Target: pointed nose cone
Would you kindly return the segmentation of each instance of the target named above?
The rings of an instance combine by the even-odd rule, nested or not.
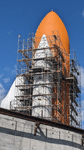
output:
[[[57,30],[59,35],[60,35],[61,43],[62,41],[63,46],[68,54],[70,53],[70,47],[68,34],[66,28],[64,24],[58,15],[53,11],[52,11],[48,13],[43,19],[38,27],[36,32],[35,37],[36,38],[42,37],[43,33],[44,34],[47,36],[52,35],[52,32]]]

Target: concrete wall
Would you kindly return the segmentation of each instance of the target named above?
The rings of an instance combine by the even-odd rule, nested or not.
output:
[[[47,125],[40,124],[40,126],[37,130],[37,132],[35,136],[34,137],[34,132],[35,122],[25,120],[9,116],[1,114],[0,115],[0,150],[78,150],[83,149],[81,145],[81,141],[82,135],[77,133],[72,132],[65,130],[56,128],[56,127],[47,126]]]

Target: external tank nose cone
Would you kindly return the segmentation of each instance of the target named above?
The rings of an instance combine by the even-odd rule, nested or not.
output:
[[[44,33],[46,36],[52,35],[53,30],[54,31],[57,31],[59,35],[64,48],[69,55],[70,51],[70,47],[68,34],[66,28],[64,24],[60,18],[54,11],[50,11],[43,19],[39,25],[36,32],[35,37],[36,38],[42,37]]]

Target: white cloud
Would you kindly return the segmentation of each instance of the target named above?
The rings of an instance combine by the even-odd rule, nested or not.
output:
[[[9,71],[10,69],[11,68],[8,67],[4,68],[4,70]]]
[[[84,100],[82,100],[81,103],[82,107],[84,107]]]
[[[13,34],[13,30],[9,31],[6,32],[10,35]]]
[[[81,91],[83,95],[84,93],[84,68],[82,66],[81,68],[81,89],[82,87]]]
[[[82,66],[80,72],[81,70],[81,92],[83,96],[84,93],[84,68]],[[82,100],[81,103],[81,113],[82,125],[83,130],[84,128],[84,100]]]
[[[5,96],[5,92],[6,92],[2,84],[0,82],[0,104],[1,102]]]
[[[84,68],[82,66],[81,68],[81,85],[83,89],[84,87]]]
[[[81,107],[82,111],[81,113],[82,117],[81,115],[82,123],[82,127],[84,130],[84,100],[82,100],[81,103]]]
[[[84,130],[84,122],[83,124],[84,120],[84,110],[82,110],[82,118],[81,116],[82,122],[82,127]]]
[[[1,78],[5,75],[3,74],[1,74],[0,77]]]
[[[5,78],[3,79],[4,83],[8,83],[10,80],[10,78]]]
[[[10,32],[8,31],[7,32],[10,36]]]
[[[5,90],[0,82],[0,94],[5,91]]]
[[[11,73],[13,74],[11,75],[16,74],[16,65],[14,65],[14,69],[12,69]]]
[[[84,17],[84,9],[82,12],[82,17]]]

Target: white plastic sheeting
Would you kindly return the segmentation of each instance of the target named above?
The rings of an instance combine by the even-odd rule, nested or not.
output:
[[[14,102],[16,107],[15,99],[15,96],[19,94],[17,93],[21,91],[16,87],[17,82],[19,84],[24,84],[24,78],[20,76],[16,78],[13,83],[8,93],[5,98],[1,101],[1,107],[6,109],[10,109],[10,104],[13,103],[14,105]],[[18,103],[18,102],[17,101],[17,103]],[[19,101],[19,103],[20,103],[20,102]]]
[[[32,114],[33,116],[42,117],[46,119],[50,119],[51,117],[51,105],[52,99],[51,95],[48,95],[52,93],[52,86],[48,84],[51,82],[52,82],[52,76],[50,74],[44,73],[46,74],[36,75],[34,77],[34,82],[35,86],[33,88],[33,96],[34,94],[33,98],[32,107],[33,105]],[[35,59],[49,57],[53,56],[52,55],[50,50],[49,47],[46,36],[44,34],[41,39],[40,43],[38,47],[38,49],[41,48],[41,50],[37,50],[34,56]],[[41,60],[38,60],[34,62],[34,67],[47,69],[51,70],[52,64],[50,61],[46,61],[45,59]],[[47,49],[42,49],[42,48],[46,48]],[[40,95],[40,96],[35,96],[38,95]],[[43,85],[40,84],[45,84]],[[41,96],[42,95],[43,93],[43,96]],[[39,85],[36,85],[37,84]]]

